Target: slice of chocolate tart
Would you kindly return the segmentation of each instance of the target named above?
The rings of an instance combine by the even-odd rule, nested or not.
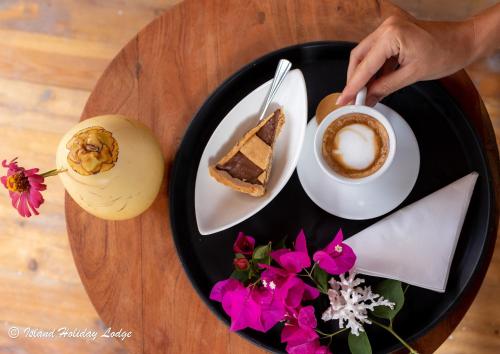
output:
[[[278,136],[285,121],[285,117],[283,112],[280,108],[264,119],[255,127],[248,131],[224,157],[219,160],[216,164],[209,167],[210,175],[219,182],[237,191],[257,197],[264,195],[271,170],[274,144]]]

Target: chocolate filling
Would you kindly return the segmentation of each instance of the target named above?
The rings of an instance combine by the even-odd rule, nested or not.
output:
[[[280,115],[280,110],[276,110],[273,115],[268,121],[265,125],[260,128],[256,135],[268,145],[270,146],[273,144],[275,137],[276,130],[278,122],[278,119]]]
[[[257,179],[260,174],[262,174],[263,170],[255,164],[243,154],[240,152],[238,152],[230,159],[226,163],[222,164],[217,164],[216,167],[218,170],[222,170],[228,172],[232,177],[254,184],[258,184],[262,185],[262,183]]]

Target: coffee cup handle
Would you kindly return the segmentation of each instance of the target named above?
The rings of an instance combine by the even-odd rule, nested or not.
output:
[[[364,87],[357,93],[355,101],[355,105],[365,105],[365,102],[367,93],[367,89],[368,88]]]

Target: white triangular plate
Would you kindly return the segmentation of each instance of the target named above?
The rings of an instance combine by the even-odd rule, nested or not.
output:
[[[296,69],[289,72],[268,110],[268,114],[278,107],[282,107],[285,114],[285,124],[275,144],[271,175],[268,184],[266,194],[262,197],[253,197],[233,190],[217,182],[209,175],[208,166],[223,156],[238,140],[245,132],[257,124],[257,117],[270,87],[271,80],[262,85],[249,94],[234,107],[219,124],[209,140],[202,155],[198,168],[195,187],[195,211],[198,228],[201,234],[206,235],[221,231],[237,224],[254,215],[272,201],[285,185],[293,173],[298,161],[302,146],[307,122],[307,94],[304,78],[300,70]]]

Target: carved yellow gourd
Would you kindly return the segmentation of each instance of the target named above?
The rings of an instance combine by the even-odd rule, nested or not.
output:
[[[105,115],[88,119],[79,123],[67,132],[61,140],[57,149],[56,162],[58,169],[68,170],[59,175],[68,193],[84,210],[98,217],[109,220],[120,220],[132,218],[144,212],[154,201],[160,189],[164,172],[164,162],[160,146],[150,130],[140,122],[118,115]]]

